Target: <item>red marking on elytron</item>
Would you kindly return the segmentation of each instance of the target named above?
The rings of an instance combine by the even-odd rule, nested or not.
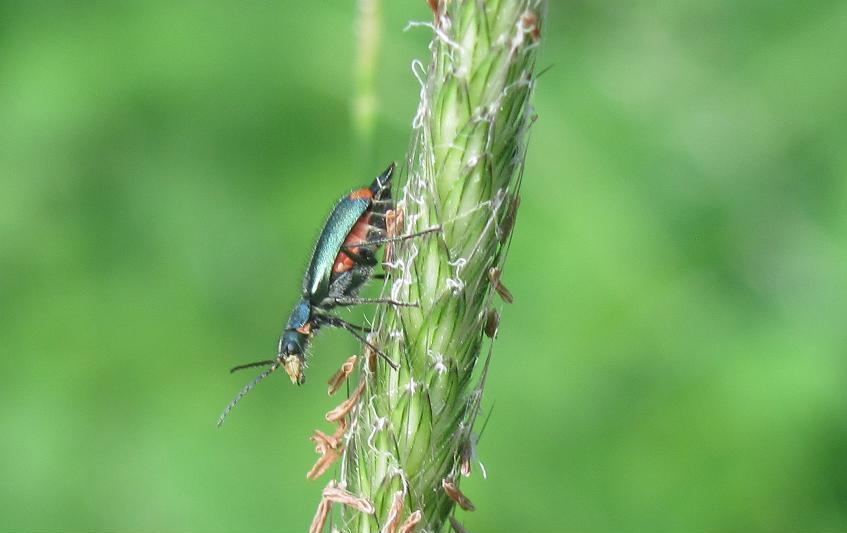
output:
[[[343,244],[344,247],[348,247],[354,253],[358,252],[359,247],[350,247],[349,244],[360,243],[366,241],[370,229],[369,221],[371,213],[367,210],[357,221],[347,236]],[[334,261],[332,271],[335,273],[342,273],[351,269],[355,264],[354,260],[343,251],[339,251]]]
[[[362,199],[369,200],[373,198],[373,192],[368,188],[364,188],[352,191],[348,196],[349,199],[356,200]]]
[[[302,334],[308,335],[311,334],[311,324],[307,322],[304,326],[297,328],[296,327],[296,331]]]

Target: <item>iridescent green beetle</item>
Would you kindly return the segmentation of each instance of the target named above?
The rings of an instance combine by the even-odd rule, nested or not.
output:
[[[320,233],[304,277],[301,297],[294,307],[279,340],[276,358],[237,366],[232,371],[259,366],[270,366],[245,386],[226,408],[218,421],[219,427],[229,412],[253,387],[282,365],[292,382],[299,385],[305,382],[305,353],[314,335],[324,326],[344,328],[385,360],[396,371],[399,366],[363,336],[366,329],[348,322],[334,315],[333,311],[336,307],[364,304],[386,304],[398,306],[416,305],[383,298],[371,299],[358,298],[358,294],[363,285],[374,276],[374,269],[378,265],[377,252],[382,245],[439,231],[440,227],[429,228],[423,231],[402,236],[388,235],[387,222],[396,216],[395,208],[390,189],[395,167],[393,163],[376,178],[370,186],[354,190],[338,200]]]

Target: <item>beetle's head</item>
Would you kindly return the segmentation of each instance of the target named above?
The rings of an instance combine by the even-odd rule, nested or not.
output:
[[[259,366],[270,366],[241,390],[238,394],[226,407],[218,420],[218,428],[222,425],[226,417],[236,404],[258,384],[278,368],[282,366],[294,384],[302,385],[305,381],[305,353],[309,342],[317,327],[311,319],[311,305],[307,299],[303,298],[295,307],[279,340],[277,356],[273,359],[244,364],[232,368],[231,372]]]
[[[309,303],[304,299],[296,305],[282,334],[279,341],[277,358],[280,362],[293,383],[300,385],[305,382],[305,352],[313,331],[313,325],[310,319],[311,311]]]
[[[281,363],[284,369],[294,384],[300,385],[305,382],[305,376],[304,372],[305,368],[305,346],[308,340],[308,336],[301,333],[296,330],[290,330],[286,329],[283,333],[280,339],[277,358]]]

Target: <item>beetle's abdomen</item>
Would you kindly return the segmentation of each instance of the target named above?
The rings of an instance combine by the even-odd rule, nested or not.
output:
[[[359,219],[348,234],[343,244],[342,248],[347,248],[354,254],[359,253],[360,247],[353,245],[367,241],[368,239],[371,227],[370,223],[371,215],[371,211],[367,210]],[[334,262],[332,270],[334,274],[338,274],[348,271],[355,265],[355,261],[342,249],[337,255]]]

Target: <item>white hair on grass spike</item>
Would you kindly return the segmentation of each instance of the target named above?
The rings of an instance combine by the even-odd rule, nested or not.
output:
[[[370,433],[367,440],[367,444],[369,449],[376,454],[384,453],[376,448],[374,444],[374,439],[377,433],[383,430],[386,426],[388,421],[388,417],[380,417],[375,420]]]
[[[427,113],[429,107],[428,103],[425,78],[426,78],[426,70],[422,62],[418,59],[414,59],[411,64],[411,68],[413,75],[417,80],[420,86],[420,100],[416,114],[412,121],[412,128],[415,130],[421,129],[424,124],[424,119]]]
[[[403,31],[409,31],[411,28],[424,27],[430,28],[435,34],[440,41],[457,50],[460,52],[464,52],[463,47],[458,43],[449,38],[449,37],[441,28],[430,22],[409,21]]]
[[[444,362],[444,354],[435,352],[434,350],[428,350],[428,353],[433,360],[434,364],[434,368],[436,372],[440,375],[445,373],[449,370]]]
[[[461,278],[461,271],[467,265],[467,260],[460,257],[453,261],[448,261],[448,265],[454,268],[455,273],[454,276],[446,280],[446,286],[451,289],[455,294],[460,292],[465,288],[465,283]]]

